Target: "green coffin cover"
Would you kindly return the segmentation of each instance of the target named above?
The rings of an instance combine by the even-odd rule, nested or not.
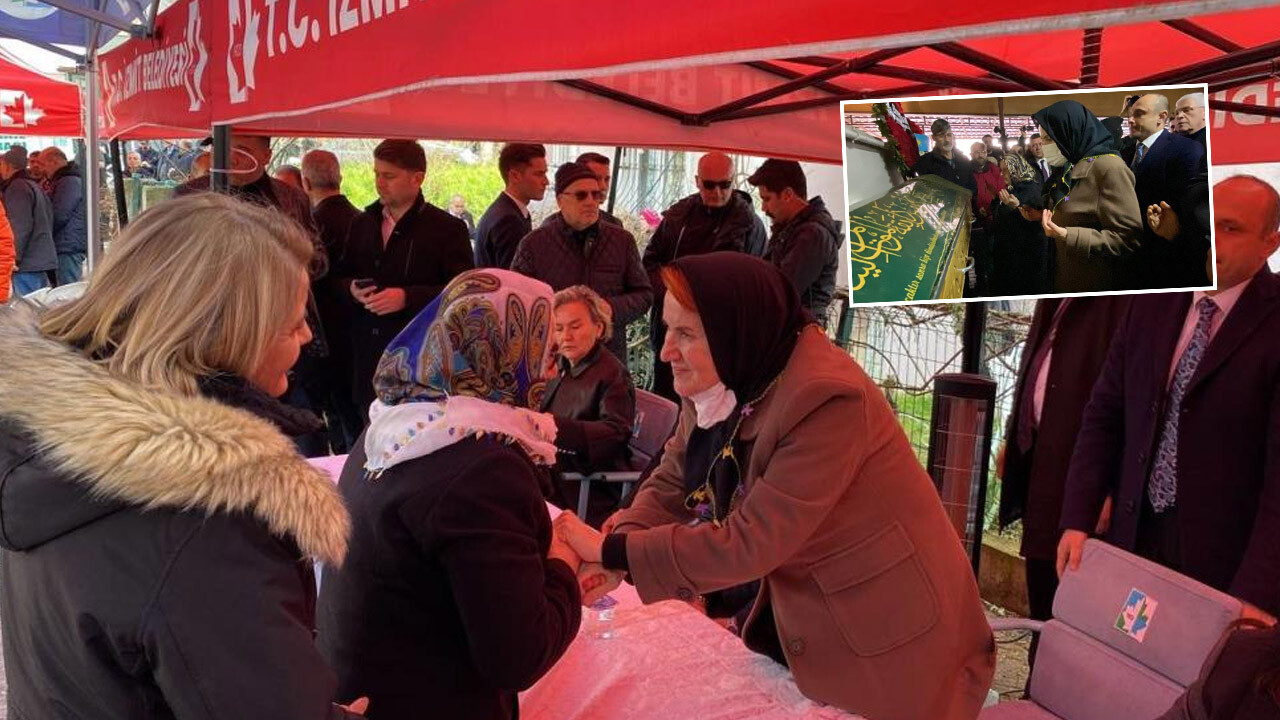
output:
[[[923,176],[900,185],[882,197],[849,211],[849,240],[851,259],[851,303],[897,302],[935,298],[950,264],[956,238],[965,227],[971,194],[968,190],[935,176]]]

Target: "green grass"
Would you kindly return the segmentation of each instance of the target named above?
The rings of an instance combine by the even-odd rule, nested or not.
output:
[[[461,194],[466,201],[467,207],[477,221],[503,187],[499,174],[495,168],[489,165],[470,165],[460,162],[448,155],[434,155],[428,158],[428,170],[423,192],[427,201],[446,210],[453,194]],[[342,190],[354,205],[363,208],[377,200],[372,162],[344,162]]]

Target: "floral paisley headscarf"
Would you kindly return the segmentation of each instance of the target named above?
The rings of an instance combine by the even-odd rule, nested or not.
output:
[[[552,291],[547,284],[507,270],[470,270],[454,279],[386,348],[373,378],[377,398],[370,408],[371,425],[365,437],[366,469],[373,477],[396,464],[434,452],[469,437],[494,436],[504,442],[519,444],[537,464],[555,464],[555,425],[528,408],[538,408],[545,386],[543,371],[549,361]]]

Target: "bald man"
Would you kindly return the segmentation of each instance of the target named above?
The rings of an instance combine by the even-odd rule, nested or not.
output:
[[[1205,157],[1204,148],[1194,141],[1169,131],[1170,106],[1166,96],[1152,93],[1141,96],[1131,109],[1130,124],[1131,134],[1137,141],[1133,155],[1126,159],[1135,176],[1135,186],[1140,209],[1165,202],[1176,212],[1183,213],[1184,198]],[[1139,248],[1129,263],[1128,289],[1205,287],[1210,279],[1205,275],[1202,259],[1192,259],[1185,247],[1199,241],[1183,234],[1171,241],[1161,238],[1152,230],[1144,211],[1144,234]]]
[[[1057,562],[1059,575],[1077,569],[1086,533],[1093,531],[1105,499],[1114,498],[1108,541],[1246,601],[1246,614],[1271,623],[1280,611],[1280,288],[1267,260],[1280,246],[1280,198],[1272,187],[1257,178],[1236,176],[1217,184],[1212,191],[1218,289],[1203,292],[1136,295],[1112,340],[1105,366],[1093,389],[1075,445],[1066,482]]]
[[[643,262],[655,292],[655,300],[651,314],[650,335],[654,353],[654,391],[678,402],[671,383],[670,366],[657,359],[666,329],[660,318],[663,287],[659,273],[660,267],[682,257],[724,250],[747,252],[758,257],[763,256],[768,236],[764,224],[755,213],[751,196],[734,188],[735,167],[731,158],[722,152],[710,152],[699,159],[695,181],[697,192],[682,199],[666,210],[660,223],[644,252]]]
[[[56,147],[50,147],[40,152],[39,163],[50,183],[53,220],[52,228],[57,257],[56,285],[63,285],[77,282],[81,279],[87,252],[87,227],[83,177],[80,168],[73,162],[69,162],[62,150]]]

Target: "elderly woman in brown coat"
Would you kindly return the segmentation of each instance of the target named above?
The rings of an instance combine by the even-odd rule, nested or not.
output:
[[[1050,165],[1061,170],[1053,175],[1045,187],[1046,201],[1042,222],[1045,234],[1055,241],[1057,266],[1055,284],[1056,292],[1083,292],[1116,290],[1128,287],[1132,272],[1129,265],[1142,240],[1143,225],[1135,188],[1134,175],[1117,153],[1113,137],[1092,112],[1076,101],[1063,99],[1032,115],[1045,135],[1044,154]]]
[[[847,354],[832,345],[807,314],[786,278],[768,264],[739,253],[714,253],[681,259],[664,268],[666,337],[661,357],[672,364],[676,392],[684,399],[680,422],[662,461],[629,508],[610,519],[603,538],[566,512],[557,529],[586,563],[602,563],[603,571],[585,570],[580,580],[593,598],[627,572],[645,603],[675,598],[687,600],[759,579],[761,585],[740,635],[749,647],[788,666],[806,696],[878,720],[972,720],[978,713],[994,670],[994,646],[967,560],[936,493],[882,393]]]

